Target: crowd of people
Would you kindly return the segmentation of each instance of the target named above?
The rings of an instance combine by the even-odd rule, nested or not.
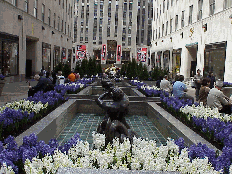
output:
[[[214,108],[218,108],[219,112],[229,114],[231,114],[231,107],[232,103],[231,99],[224,94],[222,90],[223,85],[223,81],[219,80],[217,82],[212,72],[210,72],[208,76],[204,78],[201,74],[201,70],[197,69],[197,73],[194,77],[195,98],[198,103],[202,102],[204,106],[207,106],[213,109]],[[173,84],[168,81],[168,77],[166,74],[163,79],[164,80],[158,80],[156,84],[156,86],[167,92],[175,97],[177,97],[181,99],[190,99],[194,104],[194,98],[186,93],[188,91],[187,87],[185,83],[183,83],[184,79],[184,75],[177,75]]]
[[[79,73],[76,73],[73,71],[69,74],[67,78],[66,78],[62,75],[62,71],[58,71],[58,73],[54,72],[56,71],[51,71],[51,73],[42,69],[41,69],[40,73],[36,73],[34,77],[34,80],[38,81],[37,85],[32,87],[29,83],[28,89],[29,87],[28,96],[32,96],[39,91],[48,92],[46,91],[54,90],[54,87],[57,85],[64,84],[70,82],[74,82],[80,79],[80,77]]]

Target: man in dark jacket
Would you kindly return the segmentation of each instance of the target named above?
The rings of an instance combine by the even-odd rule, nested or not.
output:
[[[45,77],[41,76],[40,77],[37,73],[34,78],[37,82],[38,81],[37,85],[33,87],[31,86],[29,86],[28,96],[33,96],[36,92],[40,91],[44,91],[48,85],[52,84],[52,81]]]

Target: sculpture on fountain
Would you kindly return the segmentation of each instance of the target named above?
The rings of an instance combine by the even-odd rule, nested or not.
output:
[[[116,87],[114,87],[113,83],[108,79],[103,79],[101,83],[102,83],[102,87],[107,91],[101,95],[96,99],[96,103],[103,109],[106,111],[106,115],[103,120],[99,125],[96,132],[100,133],[105,134],[106,138],[106,145],[114,139],[115,137],[119,138],[120,142],[123,142],[124,137],[125,137],[129,138],[132,143],[132,141],[134,136],[139,137],[137,133],[131,130],[130,131],[130,127],[126,121],[125,117],[128,113],[129,101],[128,97],[120,88]]]

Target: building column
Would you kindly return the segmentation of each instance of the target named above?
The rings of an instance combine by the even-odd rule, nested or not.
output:
[[[19,70],[19,81],[25,80],[26,70],[26,36],[24,35],[19,35],[19,48],[18,52],[19,56],[19,60],[18,64]]]
[[[35,73],[40,72],[40,71],[42,67],[42,43],[39,41],[38,40],[35,44],[35,64],[36,62],[35,69]]]
[[[171,77],[172,77],[173,71],[173,49],[170,49],[169,58],[169,72]]]
[[[231,50],[232,46],[232,41],[230,40],[228,40],[227,43],[226,55],[225,64],[225,68],[224,81],[227,82],[232,82],[231,70],[232,68],[232,48]]]
[[[188,52],[186,47],[183,47],[181,53],[181,62],[180,73],[182,76],[183,74],[186,79],[187,75],[188,63]]]
[[[164,69],[164,67],[163,54],[165,52],[161,51],[162,52],[161,55],[161,68]]]

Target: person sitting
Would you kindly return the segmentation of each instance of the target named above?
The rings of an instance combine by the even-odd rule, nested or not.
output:
[[[166,74],[163,79],[162,81],[161,79],[160,85],[160,89],[161,89],[169,93],[170,95],[172,91],[172,86],[170,82],[168,81],[168,77]]]
[[[44,91],[46,88],[48,84],[52,84],[51,80],[50,80],[43,76],[39,76],[39,74],[36,74],[34,77],[35,80],[38,81],[37,85],[33,87],[31,86],[29,86],[28,97],[30,96],[34,96],[35,93],[39,91]]]
[[[184,80],[184,76],[182,75],[180,75],[177,81],[174,83],[173,88],[173,93],[174,97],[178,97],[180,99],[189,99],[193,102],[191,103],[194,103],[194,98],[191,96],[190,96],[184,92],[187,92],[187,87],[182,81]]]
[[[74,75],[73,71],[68,75],[68,80],[69,78],[70,82],[75,82],[76,78],[75,73]]]
[[[63,86],[65,82],[65,78],[66,77],[62,76],[62,71],[58,72],[57,78],[56,85],[62,85],[63,83]]]
[[[52,82],[55,86],[57,78],[56,73],[53,69],[52,71],[51,75],[52,73],[53,82]]]
[[[156,87],[159,88],[160,88],[161,79],[162,81],[163,77],[161,76],[159,76],[158,80],[156,82]]]
[[[209,85],[210,87],[210,79],[208,78],[204,78],[202,81],[202,85],[199,92],[199,103],[202,102],[203,102],[203,105],[206,106],[207,104],[207,100],[208,94],[210,90]]]
[[[211,108],[218,108],[219,112],[221,113],[225,113],[230,115],[231,113],[231,105],[232,103],[230,99],[226,96],[225,96],[221,90],[223,85],[223,81],[217,81],[215,87],[210,90],[207,99],[207,105]]]

